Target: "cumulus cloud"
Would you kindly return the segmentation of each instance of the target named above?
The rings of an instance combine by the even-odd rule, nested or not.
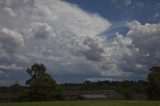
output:
[[[139,78],[145,78],[148,72],[148,69],[153,66],[159,65],[159,61],[160,62],[158,54],[160,50],[159,46],[155,46],[160,44],[159,41],[160,38],[159,33],[159,28],[160,24],[151,24],[147,23],[143,25],[138,21],[132,21],[127,23],[129,30],[126,35],[123,35],[117,32],[113,38],[111,39],[106,39],[105,43],[103,43],[103,47],[104,51],[103,60],[100,61],[99,64],[96,64],[102,76],[106,78],[112,78],[117,79],[117,78],[122,79],[129,78],[127,79],[134,78],[132,79]]]
[[[85,56],[88,60],[95,61],[101,61],[99,60],[103,59],[104,48],[103,48],[101,43],[103,43],[100,41],[98,41],[103,39],[90,38],[86,38],[83,43],[83,45],[85,45],[89,48],[87,49],[83,49],[80,51],[78,51],[82,53],[81,54]]]
[[[50,34],[53,34],[52,29],[52,27],[45,23],[32,23],[32,24],[28,26],[28,33],[29,33],[36,38],[41,39],[47,38],[52,35]]]
[[[138,48],[139,48],[140,55],[145,58],[142,58],[141,62],[145,63],[147,66],[147,64],[152,66],[154,65],[158,65],[159,61],[158,58],[155,58],[155,54],[160,50],[159,46],[156,45],[159,45],[159,41],[160,37],[159,34],[160,32],[159,27],[160,29],[160,24],[151,24],[147,23],[143,25],[139,22],[138,21],[134,21],[128,24],[130,28],[130,30],[127,34],[127,36],[131,38],[133,41],[134,46]],[[149,61],[146,61],[147,60]]]
[[[54,71],[54,73],[64,65],[64,70],[67,66],[66,73],[69,71],[74,73],[78,73],[73,71],[82,63],[77,61],[84,61],[84,65],[87,64],[89,65],[88,60],[95,61],[100,59],[103,52],[103,49],[100,44],[99,45],[97,39],[102,39],[99,34],[106,30],[110,27],[111,23],[97,14],[93,14],[85,12],[76,5],[70,4],[64,1],[56,0],[12,0],[3,0],[0,4],[0,9],[1,7],[0,13],[3,14],[0,18],[0,27],[1,31],[0,36],[0,42],[1,40],[0,47],[2,48],[0,51],[0,63],[2,68],[5,73],[9,71],[4,71],[5,70],[11,70],[10,68],[14,68],[15,66],[19,66],[26,67],[36,62],[44,63],[48,67],[50,71]],[[72,65],[73,69],[72,69],[67,65]],[[4,66],[4,64],[8,64],[8,66]],[[16,64],[14,66],[11,64]]]
[[[108,46],[112,48],[107,51],[108,52],[112,53],[109,56],[105,55],[110,58],[111,63],[108,61],[105,62],[111,64],[111,67],[106,65],[105,69],[107,69],[109,70],[115,67],[116,68],[118,68],[115,70],[121,70],[117,72],[121,72],[122,75],[129,74],[127,75],[132,76],[133,74],[136,76],[140,75],[145,76],[148,72],[147,70],[151,67],[157,65],[159,65],[160,60],[158,59],[156,55],[160,50],[160,48],[157,46],[155,45],[159,45],[159,40],[160,38],[159,33],[160,29],[159,31],[160,24],[151,24],[147,23],[143,25],[138,21],[132,21],[127,24],[129,28],[129,29],[128,33],[126,35],[122,35],[118,33],[116,35],[113,39],[114,39],[111,46]]]
[[[16,31],[5,28],[1,28],[0,31],[0,41],[1,47],[7,51],[12,52],[17,48],[21,46],[24,46],[24,41],[21,34]]]
[[[97,14],[93,14],[86,12],[75,5],[59,0],[3,0],[3,2],[0,2],[0,14],[4,14],[0,18],[0,63],[1,73],[5,73],[4,75],[11,76],[12,71],[11,68],[19,70],[23,70],[20,74],[24,75],[24,69],[28,67],[35,62],[42,63],[46,65],[50,73],[57,75],[65,76],[70,75],[68,78],[72,75],[76,75],[82,78],[104,78],[117,79],[130,78],[134,78],[138,76],[143,79],[146,74],[149,67],[156,65],[160,62],[160,48],[155,45],[159,45],[160,24],[146,24],[142,25],[139,21],[134,21],[127,23],[129,30],[127,34],[123,35],[117,32],[113,38],[107,38],[103,32],[110,29],[109,28],[112,24],[107,20]],[[14,71],[15,77],[21,79],[18,72]],[[66,79],[61,79],[66,82]]]

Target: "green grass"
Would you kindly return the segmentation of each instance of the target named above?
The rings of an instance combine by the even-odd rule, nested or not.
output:
[[[160,106],[160,101],[128,101],[112,100],[92,100],[88,101],[90,100],[87,100],[83,101],[61,101],[45,102],[29,102],[13,103],[0,103],[0,106]]]

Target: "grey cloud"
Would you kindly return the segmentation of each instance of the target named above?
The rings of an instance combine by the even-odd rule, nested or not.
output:
[[[103,59],[104,48],[100,46],[102,45],[98,44],[102,42],[98,42],[96,38],[92,39],[94,38],[91,38],[87,37],[83,42],[83,44],[87,46],[88,48],[89,49],[84,49],[83,51],[83,48],[80,52],[81,54],[85,56],[88,60],[95,61],[101,61],[101,59]]]
[[[2,14],[3,14],[0,18],[1,29],[0,34],[0,66],[4,69],[0,71],[6,74],[14,73],[16,76],[21,74],[24,75],[24,69],[28,67],[35,62],[44,63],[47,67],[50,73],[62,75],[81,75],[86,76],[82,78],[93,77],[102,77],[117,78],[121,79],[139,76],[139,78],[144,78],[148,71],[145,71],[150,67],[159,64],[160,60],[160,48],[156,45],[159,45],[159,35],[160,31],[159,24],[146,24],[142,25],[139,21],[133,21],[128,23],[129,30],[126,36],[116,33],[114,37],[109,39],[100,34],[109,29],[111,23],[107,20],[98,15],[88,13],[84,11],[75,5],[67,3],[68,2],[57,0],[34,0],[36,1],[28,0],[8,0],[8,2],[0,3],[0,8],[4,8],[0,12]],[[8,68],[21,67],[22,73],[14,72]],[[92,73],[97,74],[92,76]]]
[[[1,0],[0,3],[0,7],[1,9],[5,7],[7,5],[7,1],[5,0]]]
[[[112,39],[107,39],[104,47],[105,52],[103,61],[100,62],[97,67],[101,70],[100,73],[104,76],[110,77],[111,76],[123,77],[123,78],[127,77],[138,76],[142,78],[145,78],[147,73],[148,73],[149,68],[153,66],[159,65],[160,60],[158,55],[157,54],[160,50],[159,46],[155,46],[160,44],[159,41],[160,38],[159,33],[159,24],[146,24],[142,25],[139,21],[132,21],[127,24],[129,28],[129,30],[126,36],[116,33],[116,36]]]
[[[16,31],[5,28],[1,28],[0,31],[0,40],[1,48],[6,50],[8,52],[12,52],[17,48],[23,46],[24,46],[24,41],[21,34]]]
[[[45,23],[33,23],[30,25],[29,26],[30,30],[29,28],[29,33],[33,34],[34,37],[40,39],[49,38],[47,37],[51,36],[52,33],[53,35],[52,28],[52,27]]]
[[[3,0],[0,4],[0,14],[2,14],[0,18],[0,30],[1,28],[0,37],[0,62],[1,70],[4,74],[9,76],[9,74],[14,73],[15,76],[22,74],[24,74],[24,69],[34,63],[34,62],[43,63],[47,66],[49,71],[55,73],[59,73],[59,68],[63,68],[61,73],[76,73],[80,72],[82,73],[81,68],[85,66],[91,67],[93,66],[88,60],[92,61],[101,58],[101,54],[103,53],[103,48],[98,46],[100,45],[96,43],[96,39],[101,39],[97,35],[108,29],[111,23],[107,20],[98,15],[88,13],[79,8],[78,6],[70,4],[64,1],[56,0]],[[88,36],[92,36],[92,40],[88,41],[92,44],[83,44],[85,40]],[[10,69],[12,68],[19,67],[23,67],[18,69],[22,71],[17,72]],[[85,56],[73,55],[73,51],[76,55],[76,53],[80,52]],[[85,51],[87,46],[91,49],[85,52],[87,53],[83,53],[80,51]],[[91,52],[96,52],[91,56],[89,55],[93,53]],[[80,71],[77,72],[76,69]]]
[[[4,9],[11,17],[15,17],[16,15],[16,14],[11,8],[5,7]]]
[[[148,65],[146,66],[150,67],[154,65],[158,65],[160,60],[157,58],[155,58],[156,53],[160,51],[160,47],[156,45],[159,45],[160,43],[159,44],[160,35],[159,37],[160,29],[159,31],[160,25],[160,24],[145,24],[143,25],[138,22],[139,21],[134,21],[130,23],[129,24],[130,30],[127,34],[127,36],[131,38],[133,41],[133,45],[134,43],[135,47],[139,48],[139,55],[137,55],[139,62],[141,62],[143,64]]]
[[[11,8],[15,10],[18,9],[26,7],[34,7],[35,0],[9,0],[5,2],[9,2],[8,3]]]
[[[13,64],[11,65],[0,65],[0,69],[3,70],[22,70],[24,68],[20,66],[15,65],[17,64]]]
[[[134,75],[140,75],[144,76],[149,72],[147,71],[150,67],[158,65],[160,61],[159,58],[155,58],[156,56],[155,54],[160,51],[160,50],[159,46],[155,46],[160,44],[159,41],[160,37],[159,36],[159,24],[146,24],[142,25],[140,22],[136,21],[131,21],[133,22],[128,23],[130,29],[129,30],[126,37],[124,36],[117,35],[117,37],[113,44],[119,45],[118,48],[116,48],[119,52],[116,57],[117,58],[110,56],[114,59],[119,61],[113,61],[117,64],[115,65],[118,66],[119,70],[123,70],[124,73],[131,73],[131,77],[132,76],[134,72]],[[111,47],[113,48],[117,47],[115,46]],[[116,54],[114,53],[114,51],[112,55]],[[120,46],[121,45],[123,46]]]

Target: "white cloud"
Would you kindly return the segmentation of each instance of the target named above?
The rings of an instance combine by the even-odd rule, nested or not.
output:
[[[51,33],[53,36],[54,32],[52,32],[52,27],[45,23],[30,23],[32,24],[27,26],[28,28],[28,29],[27,33],[30,34],[30,35],[35,37],[36,38],[40,39],[49,38],[47,37],[51,36]]]
[[[152,52],[152,53],[158,50],[160,50],[158,49],[160,48],[155,46],[159,44],[160,35],[159,37],[160,29],[159,31],[160,25],[160,24],[151,24],[147,23],[143,25],[141,24],[137,21],[134,21],[128,24],[130,28],[130,30],[127,34],[127,36],[131,38],[133,41],[135,46],[141,49],[141,51]]]
[[[11,51],[11,52],[15,50],[17,47],[24,46],[24,41],[21,34],[16,31],[5,28],[1,28],[0,31],[0,43],[3,49],[5,49],[7,51]]]
[[[96,35],[106,30],[110,25],[110,23],[105,19],[98,15],[94,14],[90,14],[80,9],[75,5],[69,4],[65,2],[61,2],[58,0],[53,1],[51,0],[43,1],[45,0],[40,0],[36,2],[36,5],[38,9],[37,11],[40,11],[43,17],[44,17],[48,20],[52,21],[53,23],[57,28],[61,27],[58,31],[62,31],[69,30],[69,31],[74,33],[74,34],[83,36],[88,35]],[[63,26],[63,29],[62,27],[60,26]],[[57,5],[52,5],[55,4]]]
[[[143,25],[138,21],[132,21],[127,24],[129,28],[127,35],[121,35],[120,33],[116,33],[116,36],[111,40],[106,40],[105,46],[104,50],[105,50],[104,56],[104,60],[97,66],[100,68],[102,75],[107,76],[120,76],[125,78],[127,75],[128,77],[133,75],[137,76],[141,75],[144,79],[145,76],[148,72],[148,70],[150,67],[158,65],[160,61],[159,59],[159,55],[157,55],[160,51],[160,50],[159,46],[155,46],[160,44],[159,40],[160,38],[160,34],[159,36],[160,30],[160,24],[151,24],[147,23]]]
[[[103,38],[99,35],[109,28],[111,24],[107,19],[105,19],[97,14],[92,14],[84,11],[77,6],[72,4],[70,4],[64,1],[56,0],[14,0],[10,1],[3,1],[1,7],[4,11],[0,10],[0,14],[4,14],[0,18],[0,25],[1,23],[0,30],[1,28],[0,39],[1,43],[0,47],[6,51],[0,51],[0,59],[1,67],[6,74],[9,72],[4,70],[10,70],[17,66],[12,64],[14,63],[25,68],[35,62],[44,63],[48,67],[50,71],[54,71],[53,73],[59,72],[58,68],[59,69],[65,66],[63,70],[70,72],[77,73],[75,70],[80,64],[83,68],[83,65],[90,66],[90,62],[96,57],[97,59],[103,55],[103,48],[101,42],[102,41],[104,42]],[[72,70],[69,66],[73,66]],[[4,64],[8,64],[7,66],[2,65]],[[97,51],[95,54],[93,51]],[[89,55],[93,53],[93,55]],[[78,69],[80,73],[80,69]]]
[[[104,37],[108,35],[102,35],[103,32],[107,30],[112,25],[109,21],[98,15],[86,12],[75,5],[67,3],[68,2],[57,0],[13,0],[8,3],[4,3],[1,8],[10,8],[10,10],[4,11],[0,11],[1,14],[3,14],[0,18],[0,42],[0,48],[4,48],[0,50],[0,67],[4,70],[9,70],[12,68],[20,67],[18,69],[26,68],[32,64],[36,62],[45,64],[50,72],[53,72],[54,74],[61,73],[62,76],[68,73],[87,76],[88,75],[94,75],[93,77],[105,77],[113,78],[117,77],[121,79],[133,76],[134,75],[143,77],[147,72],[146,70],[152,66],[157,65],[160,61],[159,53],[160,48],[156,45],[160,45],[159,41],[160,25],[158,24],[146,24],[142,25],[139,21],[133,21],[128,23],[129,30],[127,34],[123,35],[117,32],[115,37],[111,39]],[[16,14],[16,18],[12,18],[13,14],[9,16],[8,13],[11,9]],[[12,51],[13,53],[9,53]]]

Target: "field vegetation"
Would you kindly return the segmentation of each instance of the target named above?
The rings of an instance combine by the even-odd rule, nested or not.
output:
[[[45,102],[29,102],[13,103],[4,103],[6,104],[1,103],[0,106],[160,106],[160,101],[129,101],[123,100],[125,101],[121,100],[123,101],[117,100],[86,100],[84,101],[61,101]]]

